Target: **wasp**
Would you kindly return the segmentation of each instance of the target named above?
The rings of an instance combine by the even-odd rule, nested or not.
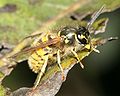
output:
[[[40,36],[40,38],[34,41],[32,47],[29,48],[25,51],[32,51],[32,53],[28,58],[28,62],[30,69],[32,69],[33,72],[38,73],[38,75],[34,85],[34,88],[36,88],[40,82],[42,77],[44,74],[49,63],[50,59],[51,58],[56,57],[56,60],[61,72],[62,72],[62,76],[64,79],[64,73],[63,69],[61,65],[61,57],[64,53],[69,52],[73,53],[73,54],[77,60],[80,64],[83,69],[84,67],[82,63],[81,63],[79,58],[76,52],[76,46],[85,46],[83,47],[89,50],[93,49],[94,51],[99,52],[97,49],[93,48],[92,43],[91,45],[91,40],[90,29],[92,25],[97,18],[102,12],[104,8],[105,7],[101,7],[97,12],[93,14],[92,19],[88,23],[86,27],[82,26],[76,27],[67,26],[62,28],[62,29],[58,31],[57,36],[53,36],[52,34],[45,33],[44,35]],[[67,51],[66,49],[67,47]]]

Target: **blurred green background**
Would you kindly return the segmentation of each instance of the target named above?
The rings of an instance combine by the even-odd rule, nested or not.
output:
[[[120,53],[120,40],[116,40],[116,41],[111,42],[104,45],[98,48],[99,49],[101,53],[100,54],[93,52],[81,62],[85,65],[85,70],[81,69],[79,65],[75,65],[69,73],[67,78],[66,82],[64,82],[60,90],[56,96],[118,96],[118,94],[120,95],[119,91],[120,81],[119,77],[120,69]],[[36,73],[35,75],[28,67],[25,60],[22,64],[18,64],[15,69],[11,74],[9,77],[6,77],[3,83],[5,85],[8,87],[12,88],[12,90],[25,86],[29,87],[33,86],[33,83],[36,77]],[[118,9],[110,13],[105,13],[99,17],[109,17],[109,20],[106,31],[104,34],[100,34],[100,36],[104,37],[117,36],[120,38],[120,9]],[[17,69],[17,73],[16,71]]]

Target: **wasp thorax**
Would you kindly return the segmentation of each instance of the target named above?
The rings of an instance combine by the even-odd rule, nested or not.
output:
[[[77,31],[76,35],[78,40],[80,44],[88,44],[90,39],[90,34],[88,30],[89,29],[87,29],[84,27],[80,26],[77,30]]]
[[[75,42],[75,35],[77,34],[75,34],[77,30],[76,28],[70,27],[64,27],[60,32],[60,36],[64,38],[64,43],[69,45],[73,45]]]

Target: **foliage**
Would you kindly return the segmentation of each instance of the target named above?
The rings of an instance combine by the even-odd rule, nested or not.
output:
[[[19,0],[10,0],[12,1],[4,0],[0,0],[0,18],[1,16],[0,23],[0,40],[1,44],[6,44],[15,45],[15,47],[11,49],[9,53],[2,54],[3,57],[0,60],[0,68],[1,74],[0,72],[0,77],[1,83],[4,78],[5,77],[10,74],[10,73],[13,69],[12,65],[13,66],[17,64],[14,60],[8,59],[8,57],[13,56],[17,53],[21,52],[27,45],[28,47],[33,40],[33,39],[29,38],[25,39],[22,41],[21,40],[27,36],[31,34],[41,33],[42,32],[46,32],[49,30],[51,30],[59,28],[59,26],[63,26],[72,23],[72,25],[76,26],[76,21],[71,20],[69,17],[74,16],[74,14],[79,13],[79,19],[82,20],[82,19],[95,11],[97,11],[102,5],[106,5],[106,9],[104,12],[110,11],[115,9],[119,7],[120,3],[120,0],[113,0],[115,1],[109,0],[81,0],[76,2],[76,0],[47,0],[25,0],[27,1]],[[48,70],[43,78],[41,84],[37,87],[39,88],[30,94],[45,94],[44,90],[40,92],[41,88],[45,89],[48,95],[45,96],[53,96],[58,92],[60,87],[62,83],[62,80],[60,80],[61,75],[57,66],[53,66]],[[76,59],[74,58],[69,54],[62,62],[62,65],[67,76],[68,71],[69,71],[76,62]],[[93,43],[95,47],[96,46],[106,43],[111,38],[107,39],[102,39],[96,38],[98,39],[93,39]],[[25,93],[29,94],[30,89],[28,88],[22,88],[10,94],[14,94],[16,96]],[[83,59],[90,54],[93,50],[92,49],[89,53],[88,50],[79,50],[78,53],[81,60]],[[100,20],[93,24],[96,29],[96,30],[100,30],[101,28],[97,26],[97,25],[101,23],[101,22],[107,22],[108,19],[104,18]],[[27,55],[23,57],[23,54],[22,57],[15,58],[16,62],[20,62],[27,59]],[[0,96],[4,96],[3,94],[5,89],[1,86],[0,87]],[[85,23],[86,25],[86,21],[81,21],[80,23],[84,25]],[[48,86],[52,86],[54,88],[43,86],[48,83]],[[53,89],[53,94],[50,95],[49,91],[51,90]],[[106,26],[106,24],[104,23],[105,25],[101,25],[102,27]],[[115,39],[117,38],[113,38],[111,39]],[[17,42],[21,41],[20,43]],[[50,81],[51,83],[47,82]],[[74,6],[78,5],[77,6],[77,7]],[[52,85],[57,85],[55,86]]]

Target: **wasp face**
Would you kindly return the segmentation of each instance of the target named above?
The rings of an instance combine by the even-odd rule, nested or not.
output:
[[[74,42],[79,42],[77,43],[82,44],[84,45],[89,44],[90,40],[90,34],[88,30],[89,29],[87,29],[84,27],[80,26],[79,28],[69,27],[64,27],[60,32],[60,36],[64,38],[64,43],[70,45],[72,45],[76,43]]]
[[[80,44],[85,44],[83,45],[88,44],[89,44],[90,40],[90,34],[88,30],[89,29],[85,29],[87,28],[81,26],[81,27],[78,28],[76,33],[77,39],[78,40]]]

